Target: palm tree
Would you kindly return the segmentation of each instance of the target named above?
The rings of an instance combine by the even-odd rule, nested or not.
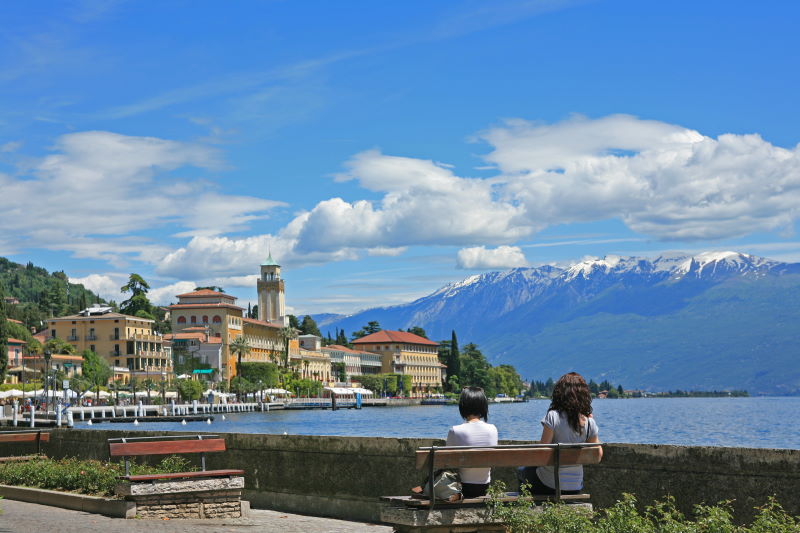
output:
[[[143,381],[143,386],[145,387],[147,394],[147,400],[149,406],[151,403],[151,390],[155,387],[155,383],[152,379],[148,378]]]
[[[237,356],[237,375],[241,375],[241,371],[242,357],[250,353],[251,348],[248,342],[244,337],[240,335],[229,345],[230,353]]]
[[[297,338],[297,333],[295,329],[289,326],[280,328],[279,335],[283,342],[284,352],[284,357],[283,366],[288,368],[289,364],[289,344],[291,340]]]
[[[311,361],[305,360],[303,362],[304,370],[304,374],[303,372],[304,377],[308,377],[308,369]]]

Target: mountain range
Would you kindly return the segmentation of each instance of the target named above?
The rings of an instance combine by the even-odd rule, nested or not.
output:
[[[386,330],[422,326],[431,339],[448,339],[455,329],[460,343],[475,342],[493,364],[512,363],[524,378],[545,379],[573,370],[598,381],[605,379],[629,389],[658,390],[747,390],[752,394],[800,394],[800,263],[786,263],[736,252],[707,252],[694,255],[668,254],[654,258],[608,256],[602,259],[582,261],[565,267],[544,266],[478,274],[447,285],[429,295],[406,304],[368,309],[349,316],[329,314],[314,316],[322,332],[344,329],[348,334],[375,320]]]

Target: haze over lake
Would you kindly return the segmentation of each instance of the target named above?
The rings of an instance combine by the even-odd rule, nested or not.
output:
[[[768,448],[800,448],[800,424],[792,422],[800,408],[800,397],[754,397],[750,398],[658,398],[623,400],[600,400],[593,402],[594,416],[600,428],[600,439],[605,442],[643,443]],[[274,411],[267,413],[229,413],[224,422],[218,413],[213,424],[191,423],[184,426],[178,423],[142,423],[136,427],[132,424],[104,423],[89,426],[78,422],[75,427],[105,430],[200,431],[305,435],[444,438],[449,427],[460,422],[457,406],[414,406],[410,407],[373,407],[360,410],[343,410]],[[533,400],[526,403],[490,405],[489,418],[498,428],[500,438],[512,440],[536,440],[541,434],[540,421],[547,409],[550,400]]]

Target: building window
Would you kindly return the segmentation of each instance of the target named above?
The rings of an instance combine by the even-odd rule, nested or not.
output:
[[[93,345],[90,345],[90,349],[91,351],[96,353],[96,349],[95,345],[91,344]]]
[[[177,323],[180,324],[185,324],[186,322],[186,317],[182,316],[180,316],[179,318],[178,316]]]
[[[114,340],[119,340],[120,336],[120,331],[118,327],[115,327],[114,330]]]
[[[51,337],[54,338],[56,337],[56,331],[57,330],[53,329],[51,331]]]
[[[191,316],[190,321],[192,324],[196,324],[197,322],[196,316]]]
[[[208,324],[208,316],[203,316],[202,318],[202,322],[205,324]]]
[[[219,315],[215,315],[212,320],[214,324],[220,324],[221,322],[221,318]]]

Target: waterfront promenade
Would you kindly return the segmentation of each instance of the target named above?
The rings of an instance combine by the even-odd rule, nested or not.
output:
[[[29,533],[45,531],[57,531],[61,533],[72,533],[143,532],[155,527],[161,532],[167,533],[228,532],[233,533],[250,531],[293,533],[388,533],[392,531],[392,527],[327,518],[306,516],[266,510],[252,510],[249,518],[217,520],[129,520],[63,509],[54,507],[2,499],[0,505],[3,513],[0,517],[0,533]]]

